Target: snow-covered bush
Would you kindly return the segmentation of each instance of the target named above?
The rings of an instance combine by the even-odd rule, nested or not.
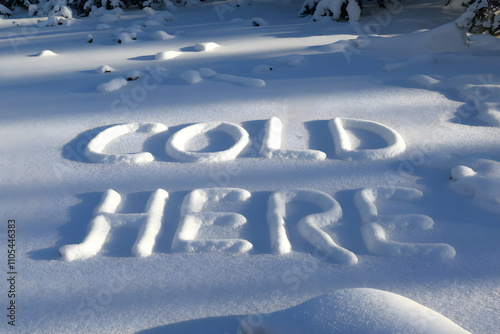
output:
[[[316,21],[325,16],[330,17],[335,21],[344,20],[357,21],[360,15],[362,6],[362,0],[305,0],[299,15],[302,17],[309,15],[313,15],[313,19]]]
[[[125,8],[134,7],[143,8],[147,7],[159,9],[170,7],[174,4],[169,0],[3,0],[0,9],[0,15],[10,15],[11,11],[19,7],[29,10],[30,15],[35,16],[52,16],[57,15],[69,18],[68,15],[73,12],[79,15],[83,14],[87,15],[92,11],[101,8],[108,10],[116,8]]]
[[[3,16],[10,17],[8,16],[12,15],[12,11],[3,5],[0,4],[0,15],[5,15]]]
[[[305,0],[302,6],[299,16],[302,17],[309,15],[313,15],[313,19],[316,21],[323,17],[331,17],[332,19],[337,21],[342,20],[357,21],[360,17],[363,6],[363,0]],[[382,8],[385,8],[403,0],[376,0],[377,4]]]
[[[492,35],[500,35],[500,0],[470,0],[468,10],[458,19],[459,26],[467,28],[469,32],[479,34],[487,32]]]

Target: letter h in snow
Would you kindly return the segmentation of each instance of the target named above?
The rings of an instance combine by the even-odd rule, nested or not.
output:
[[[121,197],[116,191],[109,189],[104,194],[101,202],[96,208],[94,212],[95,218],[90,222],[88,234],[82,243],[66,245],[60,248],[60,253],[65,261],[70,261],[89,258],[98,254],[105,243],[111,228],[116,227],[128,222],[144,222],[140,227],[139,234],[133,247],[132,251],[135,256],[146,257],[152,254],[156,239],[161,227],[164,207],[169,196],[167,190],[159,189],[152,193],[146,206],[146,213],[122,214],[116,212],[121,202]]]

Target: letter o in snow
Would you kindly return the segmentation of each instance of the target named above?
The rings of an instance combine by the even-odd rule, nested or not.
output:
[[[250,143],[249,135],[242,127],[232,123],[220,122],[207,122],[194,124],[182,129],[174,134],[165,145],[166,153],[180,161],[189,162],[217,162],[234,160]],[[235,142],[233,146],[226,150],[214,152],[195,152],[186,150],[186,146],[189,141],[198,135],[209,132],[210,131],[222,131],[231,136]]]

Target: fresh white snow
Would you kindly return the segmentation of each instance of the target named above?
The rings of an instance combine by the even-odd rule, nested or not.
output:
[[[121,77],[117,77],[107,82],[97,85],[97,90],[100,92],[110,92],[118,90],[127,85],[127,81],[123,78]]]
[[[466,334],[470,333],[437,312],[409,299],[394,293],[368,288],[358,288],[341,290],[332,293],[319,296],[294,307],[278,312],[263,315],[249,316],[241,321],[241,333],[291,334],[314,333],[418,333]]]
[[[0,241],[0,251],[4,264],[0,303],[7,312],[7,220],[16,219],[16,313],[16,330],[20,333],[235,333],[372,333],[496,333],[500,325],[499,275],[500,191],[500,40],[495,36],[467,34],[457,20],[463,12],[455,2],[451,8],[432,0],[406,1],[395,10],[376,11],[375,1],[368,2],[357,22],[334,22],[328,17],[297,17],[303,2],[255,1],[230,2],[188,1],[183,3],[153,2],[151,8],[95,9],[85,18],[64,9],[32,16],[20,9],[0,19]],[[341,9],[342,1],[322,0],[318,12]],[[349,4],[351,20],[359,14],[354,1]],[[4,312],[0,333],[10,332]]]

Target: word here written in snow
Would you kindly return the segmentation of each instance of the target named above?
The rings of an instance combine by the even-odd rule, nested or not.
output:
[[[356,193],[354,199],[362,220],[361,235],[367,249],[373,255],[398,257],[403,256],[444,259],[451,259],[455,257],[455,249],[449,245],[441,243],[413,243],[390,240],[387,231],[414,229],[428,230],[435,224],[430,217],[418,214],[382,215],[378,213],[377,202],[381,200],[399,200],[408,201],[424,195],[416,189],[396,187],[363,188]],[[246,254],[252,251],[253,247],[251,241],[240,238],[204,238],[200,230],[212,226],[227,229],[239,234],[239,228],[248,223],[246,217],[236,212],[217,212],[208,210],[206,206],[226,202],[235,202],[248,203],[253,195],[247,190],[236,188],[204,188],[193,190],[184,197],[180,210],[180,218],[171,246],[172,252],[218,252]],[[317,205],[322,212],[304,216],[297,224],[296,228],[301,236],[317,250],[323,252],[331,262],[354,265],[359,262],[357,255],[337,243],[328,230],[339,223],[342,216],[342,209],[339,203],[327,193],[310,189],[290,189],[273,192],[267,202],[267,221],[272,253],[279,255],[290,253],[293,249],[289,239],[286,212],[287,205],[296,200]],[[64,260],[69,261],[86,259],[97,255],[102,250],[112,229],[127,224],[138,228],[138,235],[131,252],[137,257],[146,257],[152,254],[162,225],[165,206],[169,198],[168,192],[160,188],[151,194],[144,213],[117,213],[123,198],[115,191],[110,189],[103,194],[101,203],[94,209],[94,217],[90,223],[87,235],[81,243],[66,245],[60,248],[60,253]]]
[[[248,133],[243,127],[233,123],[225,122],[206,122],[190,125],[183,128],[172,135],[165,144],[165,150],[168,155],[181,162],[220,162],[234,160],[247,149],[256,145],[251,139]],[[389,158],[399,155],[406,150],[406,145],[401,135],[394,130],[380,123],[372,121],[338,117],[328,121],[329,128],[337,157],[341,159],[375,160]],[[127,123],[110,127],[98,133],[87,145],[84,151],[85,156],[92,162],[101,163],[121,163],[142,164],[149,163],[155,160],[154,154],[147,152],[114,154],[105,152],[106,146],[112,142],[132,133],[145,133],[151,135],[157,134],[168,130],[167,126],[161,123]],[[259,152],[259,156],[270,159],[285,159],[326,160],[326,155],[323,151],[309,149],[305,150],[283,149],[281,141],[283,129],[283,123],[278,117],[273,117],[265,122],[264,134]],[[200,135],[206,134],[213,131],[221,131],[230,136],[235,142],[227,149],[214,152],[205,152],[191,151],[186,148],[190,140]],[[357,129],[372,133],[382,138],[387,143],[385,147],[374,149],[354,149],[347,131]]]

